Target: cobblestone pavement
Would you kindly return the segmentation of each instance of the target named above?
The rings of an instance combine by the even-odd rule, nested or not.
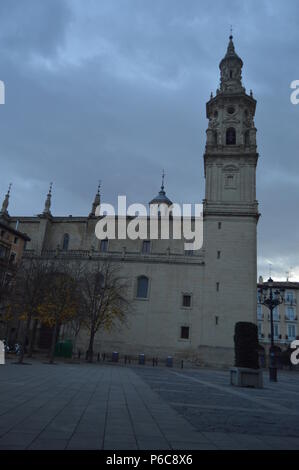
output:
[[[14,365],[10,362],[0,368],[0,449],[107,449],[111,450],[164,449],[208,449],[299,449],[299,409],[296,402],[299,395],[299,374],[282,373],[277,384],[269,384],[265,374],[265,389],[259,390],[233,388],[228,385],[228,372],[205,370],[184,370],[143,367],[122,367],[111,365],[63,364],[51,365],[34,362],[29,366]]]

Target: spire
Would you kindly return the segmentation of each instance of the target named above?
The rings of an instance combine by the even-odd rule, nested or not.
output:
[[[230,32],[229,41],[226,54],[224,58],[236,58],[240,60],[241,60],[239,56],[236,54],[235,49],[234,43],[233,40],[233,36],[232,25],[230,28]]]
[[[240,92],[245,91],[242,85],[242,72],[243,62],[241,58],[237,55],[233,40],[232,27],[229,38],[229,42],[227,47],[227,51],[224,57],[221,61],[219,66],[221,71],[220,88],[221,92],[237,93]]]
[[[96,193],[93,204],[92,205],[92,209],[89,215],[89,217],[95,217],[96,215],[96,210],[99,205],[100,205],[101,199],[101,180],[99,180],[98,185],[97,193]]]
[[[7,208],[8,209],[10,193],[12,185],[12,183],[10,183],[8,189],[8,190],[2,204],[2,206],[0,214],[1,216],[5,216],[7,217],[9,216],[8,212]]]
[[[43,215],[51,215],[51,209],[50,211],[51,206],[51,202],[52,192],[53,183],[51,182],[50,184],[49,191],[47,195],[46,202],[45,200],[45,205],[43,213]]]

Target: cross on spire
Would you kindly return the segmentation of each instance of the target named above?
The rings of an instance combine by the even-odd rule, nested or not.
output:
[[[165,175],[165,171],[163,168],[162,175],[162,182],[161,189],[164,190]]]

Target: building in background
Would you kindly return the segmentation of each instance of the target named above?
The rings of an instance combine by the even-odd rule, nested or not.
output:
[[[298,318],[297,305],[299,305],[299,282],[283,281],[272,282],[274,287],[273,292],[277,289],[285,289],[284,302],[276,307],[273,312],[274,332],[274,340],[278,366],[281,365],[281,353],[289,348],[292,341],[299,339]],[[269,350],[271,343],[271,331],[270,312],[268,308],[261,304],[261,296],[259,289],[268,285],[267,281],[264,282],[261,276],[257,288],[257,321],[260,349],[260,359],[261,365],[266,365],[269,355]]]
[[[0,273],[1,285],[7,282],[8,278],[12,276],[14,270],[21,260],[27,243],[30,242],[30,238],[24,233],[18,230],[19,226],[19,221],[17,221],[12,224],[11,219],[8,213],[8,208],[11,185],[4,199],[0,213]]]
[[[24,233],[18,230],[19,223],[16,221],[13,226],[7,210],[9,201],[10,187],[2,204],[2,207],[0,213],[0,339],[3,335],[4,322],[2,318],[4,302],[5,302],[6,295],[10,287],[18,265],[21,261],[27,242],[30,242],[30,238]],[[12,330],[15,330],[15,325],[11,325]]]

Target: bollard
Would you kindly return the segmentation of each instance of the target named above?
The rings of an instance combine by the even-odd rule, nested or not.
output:
[[[184,365],[184,363],[182,359],[181,361],[181,369],[183,369]]]
[[[124,360],[125,364],[127,364],[127,355],[125,355]]]
[[[169,367],[173,367],[173,360],[172,356],[168,356],[166,362],[166,366]]]
[[[88,351],[86,351],[85,358],[85,360],[88,360]]]
[[[81,350],[78,350],[78,359],[80,359],[81,355]]]
[[[97,362],[101,361],[100,360],[100,353],[98,353],[97,356]]]
[[[155,358],[153,357],[152,362],[153,368],[155,365]]]
[[[112,361],[114,362],[118,362],[119,358],[119,353],[115,351],[112,353]]]
[[[139,365],[145,365],[145,354],[139,354]]]

